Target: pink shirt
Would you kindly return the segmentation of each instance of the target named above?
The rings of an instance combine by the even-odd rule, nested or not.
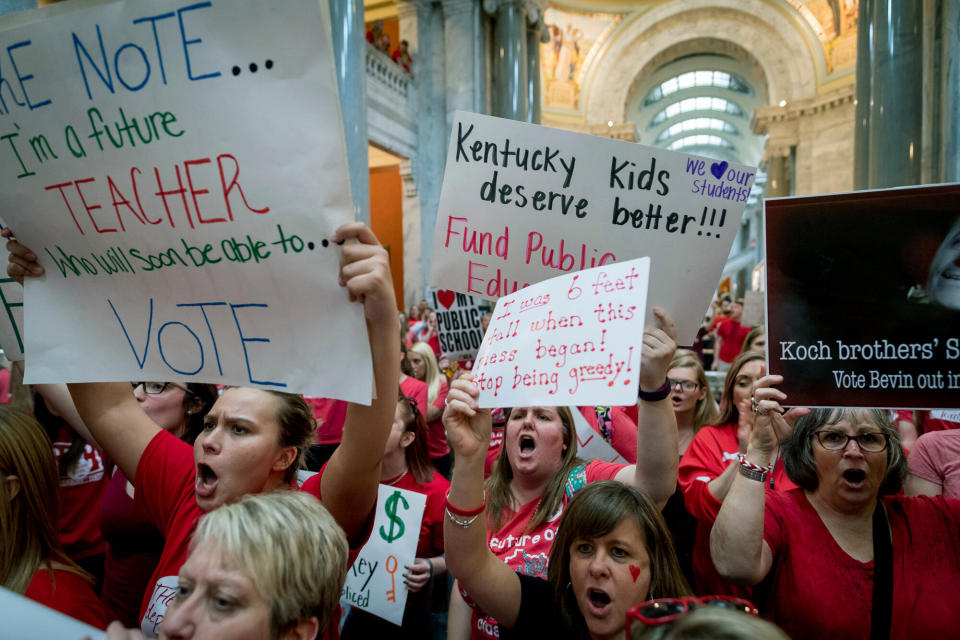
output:
[[[920,478],[942,486],[944,497],[960,498],[960,430],[951,429],[926,433],[918,438],[908,458],[910,472]]]

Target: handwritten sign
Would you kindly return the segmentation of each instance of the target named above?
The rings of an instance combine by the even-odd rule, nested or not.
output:
[[[960,196],[960,185],[941,185],[797,198],[769,199],[764,206],[767,255],[767,349],[770,372],[784,376],[782,387],[792,405],[822,407],[874,407],[908,409],[954,409],[960,393],[960,224],[956,204]]]
[[[577,453],[578,457],[588,461],[596,459],[605,462],[627,463],[625,459],[619,454],[614,449],[602,436],[595,431],[583,416],[577,407],[573,406],[570,410],[573,416],[578,444]]]
[[[4,214],[22,242],[33,249],[46,271],[44,278],[28,281],[25,292],[29,382],[151,379],[239,384],[365,402],[371,398],[371,367],[361,306],[349,303],[337,280],[339,249],[328,240],[338,225],[353,219],[328,25],[316,0],[265,3],[255,0],[154,2],[131,0],[97,4],[81,3],[6,17],[0,23],[4,48],[0,102],[0,187],[4,194]]]
[[[755,177],[755,169],[666,150],[458,111],[453,126],[436,226],[430,277],[431,284],[492,300],[547,278],[643,256],[652,258],[651,293],[654,304],[664,307],[676,321],[680,343],[692,344],[732,244]]]
[[[960,409],[956,409],[952,410],[946,410],[930,411],[930,418],[951,422],[960,423]]]
[[[626,405],[636,402],[650,259],[640,258],[550,279],[504,297],[498,301],[474,367],[475,382],[480,386],[480,407],[542,405]]]
[[[341,599],[342,604],[362,609],[399,626],[402,622],[408,592],[403,580],[404,568],[415,560],[426,497],[424,494],[381,484],[378,493],[377,511],[369,539],[362,549],[348,572]]]
[[[0,614],[3,614],[4,623],[0,631],[0,640],[46,640],[53,638],[68,640],[79,640],[87,638],[91,640],[104,640],[106,636],[102,631],[0,586]]]
[[[428,298],[437,316],[438,336],[442,354],[452,361],[474,359],[482,341],[483,332],[480,320],[483,315],[483,301],[474,297],[434,287],[428,287]]]
[[[12,361],[20,361],[24,359],[23,346],[23,288],[12,279],[6,276],[5,266],[7,262],[8,253],[5,247],[6,243],[0,240],[0,271],[3,275],[0,279],[0,345],[6,358]],[[4,228],[6,224],[0,223],[0,229]]]

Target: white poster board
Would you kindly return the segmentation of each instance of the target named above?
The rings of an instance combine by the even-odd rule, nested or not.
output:
[[[747,291],[744,297],[743,309],[741,319],[741,324],[745,326],[763,326],[765,323],[764,315],[765,303],[763,292],[757,291]]]
[[[960,423],[960,409],[955,409],[951,410],[930,410],[930,418],[935,419],[942,420],[951,422]]]
[[[104,632],[0,586],[0,616],[3,620],[0,630],[0,640],[81,640],[87,638],[91,640],[105,640]]]
[[[598,433],[594,430],[575,405],[570,410],[574,420],[578,445],[577,456],[588,461],[596,459],[605,462],[626,463],[627,461]]]
[[[493,299],[527,285],[562,274],[642,256],[652,257],[651,304],[663,307],[676,322],[679,344],[692,344],[735,237],[757,169],[672,151],[465,112],[457,112],[453,125],[437,219],[429,282],[437,286]]]
[[[0,36],[16,60],[16,71],[5,56],[0,126],[4,215],[19,239],[37,253],[47,275],[27,283],[25,294],[28,351],[27,382],[139,380],[144,379],[213,382],[252,386],[369,403],[372,392],[371,365],[362,310],[337,283],[339,248],[328,240],[338,226],[353,218],[329,26],[318,0],[177,2],[132,0],[103,3],[74,2],[0,19]]]
[[[580,405],[628,405],[636,402],[650,263],[650,258],[639,258],[549,279],[499,299],[473,369],[476,383],[480,388],[479,407]]]
[[[453,361],[470,360],[475,358],[483,338],[483,332],[480,320],[483,314],[483,300],[450,290],[439,289],[435,287],[427,287],[428,299],[437,316],[438,336],[442,355]]]
[[[379,487],[375,520],[368,540],[349,569],[341,598],[341,604],[364,610],[399,626],[402,622],[408,592],[403,580],[404,569],[414,561],[427,497],[423,494],[382,484]]]

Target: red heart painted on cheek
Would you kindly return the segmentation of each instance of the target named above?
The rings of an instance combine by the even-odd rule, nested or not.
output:
[[[636,582],[642,570],[638,567],[633,565],[629,565],[629,570],[633,578],[633,581]]]

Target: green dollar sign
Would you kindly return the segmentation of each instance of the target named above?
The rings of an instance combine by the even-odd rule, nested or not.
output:
[[[405,528],[404,522],[396,515],[398,501],[402,501],[404,509],[409,509],[409,504],[399,491],[395,491],[386,501],[385,508],[386,513],[391,522],[390,523],[389,531],[385,531],[382,525],[379,531],[382,538],[389,543],[393,542],[404,534]]]

